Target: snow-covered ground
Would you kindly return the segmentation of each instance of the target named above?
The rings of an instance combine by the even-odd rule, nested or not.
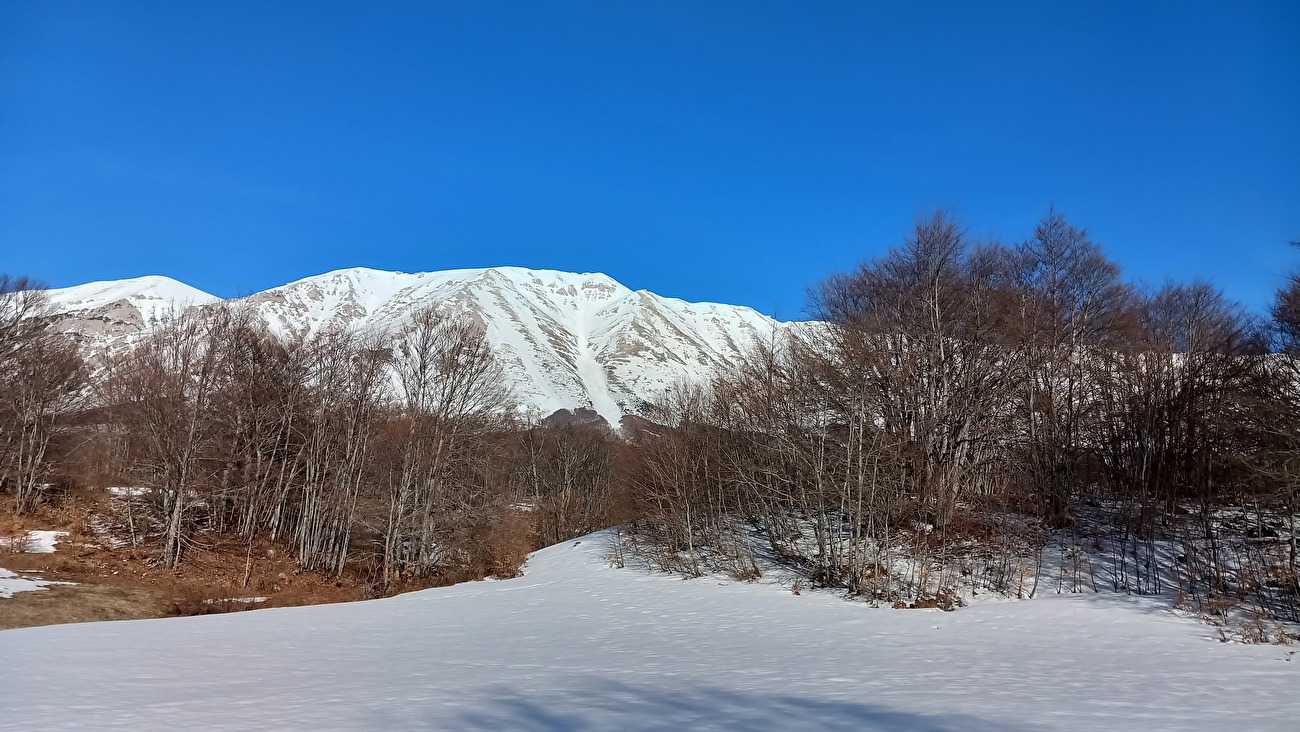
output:
[[[61,538],[67,535],[67,531],[41,530],[32,530],[22,535],[12,537],[0,536],[0,550],[13,552],[32,553],[53,553],[57,544]]]
[[[57,544],[62,537],[66,536],[68,532],[64,531],[48,530],[33,530],[28,532],[27,537],[27,546],[26,551],[32,553],[54,553]]]
[[[1294,648],[1219,643],[1207,626],[1166,612],[1164,602],[1113,594],[1051,595],[1028,601],[987,602],[954,612],[872,609],[827,593],[793,593],[776,585],[677,578],[609,567],[605,540],[592,537],[536,552],[520,579],[466,584],[377,601],[186,618],[43,627],[0,632],[0,729],[460,729],[521,730],[1037,730],[1116,729],[1295,730],[1300,716],[1300,657],[1290,661]]]
[[[18,593],[43,589],[51,585],[65,584],[69,583],[46,580],[33,576],[25,576],[0,567],[0,599],[7,599]],[[0,677],[0,688],[3,688],[3,679]],[[0,669],[3,669],[4,664],[0,662]],[[0,612],[4,609],[0,605]],[[0,670],[0,674],[5,673]]]
[[[6,551],[36,553],[53,553],[59,540],[67,535],[67,531],[33,530],[19,537],[0,537],[0,548]],[[0,599],[12,598],[15,593],[40,590],[52,585],[72,583],[52,581],[29,575],[25,576],[0,567]]]
[[[254,597],[243,597],[221,598],[215,598],[204,600],[204,604],[232,603],[255,604],[265,602],[270,598],[266,596],[256,596]]]

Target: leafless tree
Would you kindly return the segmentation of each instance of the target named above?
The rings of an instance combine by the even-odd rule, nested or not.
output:
[[[475,494],[473,467],[483,453],[482,442],[511,412],[511,400],[500,365],[487,340],[482,326],[465,316],[431,307],[416,312],[394,346],[393,367],[400,393],[400,408],[391,434],[396,443],[395,460],[389,479],[388,513],[384,526],[384,580],[391,581],[406,571],[418,577],[431,571],[449,531],[448,518]]]
[[[160,562],[166,567],[176,566],[181,560],[188,541],[193,509],[202,501],[198,490],[211,479],[212,465],[207,461],[216,427],[211,410],[217,394],[220,350],[216,345],[224,342],[232,321],[231,311],[224,308],[191,310],[179,314],[149,334],[128,353],[110,362],[102,399],[113,408],[139,447],[140,467],[147,481],[156,486],[161,530]]]
[[[86,376],[86,367],[73,342],[52,328],[52,315],[42,288],[26,279],[0,275],[0,489],[13,493],[15,510],[20,514],[30,510],[43,485],[50,484],[52,469],[50,449],[53,442],[67,431],[72,416],[81,406]]]
[[[1119,267],[1105,257],[1084,231],[1071,226],[1061,214],[1053,210],[1038,224],[1033,237],[1017,247],[1015,279],[1018,304],[1012,346],[1020,351],[1025,371],[1021,396],[1029,478],[1046,493],[1048,515],[1058,524],[1069,523],[1068,516],[1087,438],[1088,421],[1096,415],[1096,391],[1089,388],[1090,370],[1106,360],[1099,353],[1118,347],[1132,325],[1137,300],[1131,288],[1119,280]]]
[[[963,493],[989,490],[990,465],[1004,446],[1018,353],[1005,346],[1006,301],[998,287],[997,252],[969,249],[956,223],[941,214],[917,222],[914,235],[884,258],[861,267],[854,275],[829,278],[816,294],[817,311],[847,334],[838,336],[853,353],[853,359],[869,365],[871,376],[861,381],[874,392],[868,399],[880,409],[874,418],[893,443],[907,451],[908,482],[915,486],[935,525],[947,524]]]
[[[520,486],[520,498],[536,517],[539,545],[546,546],[564,541],[611,525],[616,505],[617,482],[619,478],[617,438],[603,425],[537,425],[520,432],[518,447],[520,454],[517,476]]]

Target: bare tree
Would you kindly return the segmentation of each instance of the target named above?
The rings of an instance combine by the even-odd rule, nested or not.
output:
[[[616,439],[604,425],[568,425],[548,426],[538,425],[522,431],[519,437],[520,458],[517,474],[522,499],[534,515],[538,524],[538,543],[544,547],[609,526],[614,512],[618,475]]]
[[[389,479],[388,514],[383,527],[385,581],[390,582],[407,570],[417,576],[428,573],[436,563],[441,546],[451,530],[448,520],[455,510],[473,502],[475,490],[473,472],[484,439],[511,411],[511,401],[501,368],[487,340],[482,326],[465,316],[428,307],[416,313],[394,347],[393,368],[400,391],[399,423],[391,433],[396,443],[396,464]]]
[[[21,514],[31,509],[43,486],[50,482],[52,469],[50,450],[52,442],[67,431],[71,415],[80,408],[86,376],[86,367],[73,342],[51,327],[52,314],[43,289],[26,279],[0,275],[0,489],[13,492],[15,511]]]
[[[357,505],[371,472],[376,427],[387,391],[390,354],[386,340],[378,335],[326,330],[310,341],[308,356],[308,387],[310,395],[304,409],[303,444],[301,449],[300,488],[295,536],[298,546],[300,564],[306,567],[341,573],[347,560]]]
[[[991,464],[1004,446],[1017,352],[1005,347],[1006,302],[998,288],[998,251],[970,251],[956,223],[940,214],[917,222],[914,235],[884,258],[860,268],[854,275],[829,278],[815,295],[818,312],[844,332],[838,336],[853,359],[868,364],[872,376],[864,381],[879,412],[874,417],[893,442],[908,452],[908,482],[914,485],[934,525],[947,524],[963,492],[987,490]]]
[[[1045,493],[1047,514],[1057,523],[1066,525],[1087,438],[1088,420],[1096,415],[1095,390],[1089,389],[1090,370],[1106,360],[1097,354],[1119,346],[1132,322],[1137,300],[1131,289],[1119,280],[1119,267],[1105,258],[1099,247],[1088,239],[1086,232],[1069,224],[1063,215],[1053,210],[1037,225],[1033,237],[1017,247],[1015,279],[1018,304],[1013,347],[1021,351],[1024,370],[1021,398],[1029,478]]]
[[[188,541],[193,509],[199,501],[198,489],[209,480],[211,465],[205,461],[212,444],[215,422],[212,410],[218,387],[219,344],[224,342],[231,324],[231,312],[224,308],[181,312],[145,337],[136,347],[110,363],[103,399],[115,409],[133,439],[138,442],[140,463],[145,478],[157,487],[162,545],[159,560],[164,566],[173,567],[180,563]]]

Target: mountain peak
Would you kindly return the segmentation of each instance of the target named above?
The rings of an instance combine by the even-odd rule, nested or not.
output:
[[[108,303],[123,299],[140,298],[184,302],[192,304],[208,304],[221,299],[169,277],[160,275],[147,275],[134,278],[93,282],[75,286],[46,290],[50,301],[58,306],[64,304]]]
[[[717,368],[737,359],[744,350],[770,339],[774,332],[788,327],[745,307],[684,301],[641,290],[634,292],[604,273],[580,273],[504,266],[411,273],[354,267],[311,276],[240,299],[280,333],[307,336],[327,326],[400,333],[416,310],[434,305],[467,314],[483,324],[520,404],[546,415],[561,409],[591,409],[616,428],[624,415],[640,413],[678,380],[709,380]],[[111,340],[110,347],[121,347],[159,322],[159,314],[185,306],[218,303],[220,299],[168,278],[151,276],[50,291],[54,307],[72,317],[66,321],[90,342]]]

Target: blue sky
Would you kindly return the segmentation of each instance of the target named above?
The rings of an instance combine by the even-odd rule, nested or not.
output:
[[[347,265],[415,271],[501,264],[607,273],[630,286],[688,299],[741,303],[786,319],[800,317],[807,285],[899,243],[917,215],[946,207],[978,238],[1023,239],[1052,204],[1090,232],[1131,278],[1156,283],[1206,277],[1257,310],[1300,258],[1285,245],[1300,231],[1300,3],[982,3],[557,2],[301,3],[54,2],[0,3],[0,271],[32,275],[55,285],[163,273],[219,295],[236,296]]]

